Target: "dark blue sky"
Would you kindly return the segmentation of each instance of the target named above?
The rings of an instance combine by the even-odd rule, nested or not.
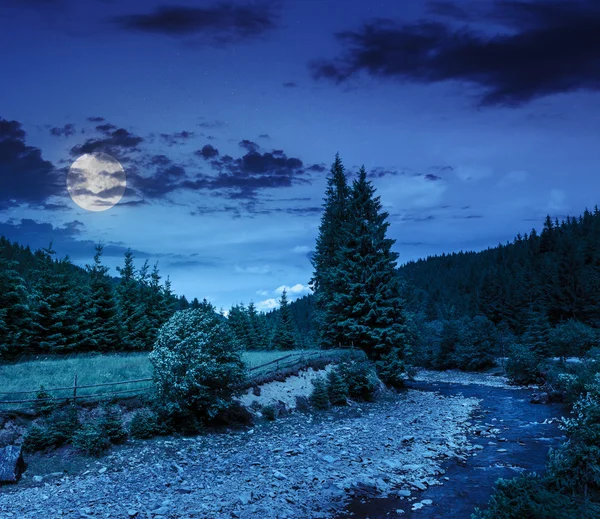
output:
[[[169,274],[177,293],[208,298],[220,307],[253,300],[263,309],[270,307],[284,286],[293,287],[293,295],[305,294],[311,271],[309,256],[316,236],[327,170],[338,150],[351,173],[364,162],[390,215],[390,231],[402,262],[437,253],[490,247],[539,226],[547,212],[553,216],[577,215],[598,202],[600,145],[600,3],[592,0],[558,1],[284,0],[272,2],[57,0],[1,0],[0,9],[0,233],[38,248],[53,240],[59,255],[69,254],[77,264],[90,262],[95,241],[106,243],[106,263],[119,265],[124,249],[130,245],[140,260],[158,261],[163,274]],[[79,155],[105,151],[121,162],[127,174],[128,190],[118,205],[104,212],[88,212],[71,201],[66,188],[66,170]]]

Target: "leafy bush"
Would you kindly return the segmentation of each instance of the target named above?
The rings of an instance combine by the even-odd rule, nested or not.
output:
[[[515,344],[511,349],[506,364],[506,372],[512,383],[524,385],[539,382],[540,376],[538,366],[539,358],[533,351],[526,346],[521,344]]]
[[[44,415],[50,414],[57,406],[50,393],[46,391],[43,385],[42,385],[36,395],[36,400],[33,405],[34,410],[37,414]]]
[[[312,383],[313,385],[313,389],[309,397],[310,402],[316,409],[323,410],[329,409],[330,403],[327,389],[327,385],[324,378],[320,377],[320,376],[313,379]]]
[[[71,442],[74,435],[79,429],[81,425],[78,414],[77,408],[70,404],[68,407],[55,410],[49,417],[47,421],[50,433],[53,437],[54,446],[58,446]]]
[[[23,447],[25,451],[34,452],[44,450],[54,445],[54,437],[50,430],[46,427],[34,424],[28,430],[23,441]]]
[[[245,380],[246,373],[236,340],[226,321],[211,308],[178,311],[160,329],[154,349],[149,357],[154,369],[154,379],[158,401],[167,415],[178,416],[192,415],[204,419],[212,419],[231,404],[231,399],[237,392],[236,388]]]
[[[99,456],[107,450],[110,446],[110,441],[102,425],[97,420],[83,425],[74,435],[72,441],[73,445],[79,450],[90,456]]]
[[[387,385],[397,388],[403,387],[405,382],[409,377],[408,369],[403,359],[401,349],[394,349],[383,356],[375,364],[378,376]]]
[[[364,401],[373,401],[379,384],[376,373],[372,365],[367,360],[350,360],[341,363],[338,369],[348,389],[348,394],[353,400]]]
[[[141,409],[133,414],[129,427],[129,432],[132,438],[137,439],[147,439],[163,433],[163,429],[159,424],[157,415],[148,409]]]
[[[327,376],[327,389],[329,401],[333,405],[338,405],[342,406],[347,404],[348,391],[348,387],[337,369],[331,369]]]
[[[499,479],[496,484],[496,489],[489,503],[489,507],[484,511],[477,509],[471,519],[592,519],[598,517],[599,508],[591,503],[580,503],[568,496],[549,489],[545,481],[537,475],[523,475],[509,480]]]
[[[121,414],[118,408],[113,406],[114,407],[105,407],[103,410],[103,415],[100,421],[99,426],[104,432],[109,441],[116,444],[125,441],[127,437],[127,432],[123,426]]]
[[[598,344],[598,334],[596,330],[574,319],[569,320],[559,324],[549,332],[549,340],[552,354],[560,357],[575,356],[582,356],[590,349]]]

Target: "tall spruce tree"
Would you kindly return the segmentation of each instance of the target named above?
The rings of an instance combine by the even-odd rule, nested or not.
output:
[[[336,256],[342,245],[344,237],[343,230],[348,218],[348,205],[349,191],[345,171],[340,157],[337,153],[328,177],[319,232],[316,242],[315,252],[311,260],[314,270],[313,276],[310,282],[315,295],[315,306],[316,310],[315,323],[321,334],[321,345],[325,348],[337,347],[340,338],[325,332],[331,329],[331,314],[326,311],[334,299],[333,272],[336,265]]]
[[[274,349],[285,350],[290,350],[297,347],[296,336],[296,331],[292,314],[288,303],[286,290],[284,288],[280,301],[280,307],[279,318],[272,339],[272,345]]]
[[[32,326],[32,315],[29,305],[27,290],[24,280],[16,269],[18,262],[3,258],[0,251],[0,358],[7,354],[13,357],[26,352],[29,345]]]
[[[141,350],[149,348],[151,345],[146,342],[147,335],[146,330],[148,324],[145,315],[145,305],[140,299],[140,292],[136,275],[136,270],[133,261],[133,254],[129,248],[125,254],[123,267],[116,267],[121,277],[117,289],[119,309],[119,317],[123,331],[122,340],[122,349],[131,350]]]
[[[96,245],[95,250],[94,261],[92,265],[87,265],[86,269],[89,275],[89,296],[86,328],[88,332],[86,335],[90,345],[88,349],[99,351],[109,351],[118,348],[120,340],[120,324],[118,318],[118,311],[114,291],[108,274],[109,268],[102,264],[103,245]]]
[[[327,307],[326,321],[330,324],[325,335],[334,340],[343,336],[346,345],[353,345],[364,350],[371,359],[379,360],[393,352],[395,361],[401,358],[407,342],[407,332],[399,281],[396,272],[397,253],[391,250],[394,240],[386,238],[388,213],[382,211],[381,203],[371,182],[367,180],[366,170],[362,166],[357,180],[353,182],[347,222],[343,226],[343,243],[336,256],[336,264],[332,270],[333,301]]]
[[[255,350],[263,350],[268,348],[268,335],[265,326],[265,320],[263,315],[259,315],[253,302],[251,301],[247,308],[248,319],[250,327],[250,336],[248,349]]]
[[[55,253],[51,243],[48,249],[43,249],[40,255],[40,265],[37,277],[34,328],[34,339],[39,351],[46,353],[66,353],[75,351],[80,341],[79,325],[82,305],[77,298],[77,293],[69,278],[72,273],[72,265],[67,257],[59,261],[54,261],[53,257]]]

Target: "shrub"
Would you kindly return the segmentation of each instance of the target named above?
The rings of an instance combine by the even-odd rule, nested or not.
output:
[[[351,360],[344,362],[339,365],[339,371],[348,389],[349,396],[354,400],[363,401],[373,401],[379,384],[376,372],[372,364],[365,360]]]
[[[403,387],[405,382],[409,377],[406,365],[402,357],[402,353],[400,349],[394,349],[383,356],[375,364],[379,378],[387,385],[397,388]]]
[[[109,441],[116,444],[125,441],[127,437],[127,433],[123,426],[121,414],[117,407],[113,406],[114,407],[105,407],[103,410],[103,415],[100,421],[99,425],[106,435]]]
[[[44,415],[50,414],[57,407],[56,403],[49,392],[46,391],[43,385],[42,385],[36,395],[36,400],[33,405],[34,410],[37,414]]]
[[[110,446],[110,441],[100,422],[94,421],[83,425],[74,435],[72,441],[73,445],[79,450],[90,456],[99,456],[107,450]]]
[[[53,438],[53,442],[56,447],[71,442],[75,434],[81,426],[78,415],[78,411],[76,407],[70,404],[68,407],[54,410],[48,419],[48,429]]]
[[[50,430],[46,427],[34,424],[28,430],[24,438],[23,445],[24,450],[31,452],[41,451],[53,446],[54,444],[54,437]]]
[[[147,439],[162,433],[162,429],[159,424],[157,415],[148,409],[141,409],[133,414],[129,427],[129,431],[132,438],[137,439]]]
[[[511,347],[506,364],[506,372],[512,383],[523,385],[532,384],[540,381],[540,376],[538,366],[539,358],[530,348],[525,345],[520,344],[516,344]]]
[[[347,404],[348,391],[348,387],[337,369],[331,369],[327,376],[327,391],[329,400],[332,405],[337,405],[341,406]]]
[[[246,373],[236,340],[226,321],[211,308],[178,311],[161,327],[153,350],[149,357],[154,369],[154,381],[157,392],[157,400],[167,415],[176,416],[197,416],[203,420],[213,418],[230,405],[232,397],[237,393],[236,389],[245,379]]]
[[[496,484],[496,489],[490,500],[488,509],[484,511],[477,509],[471,519],[593,519],[600,509],[589,503],[578,504],[570,497],[549,489],[543,479],[533,474],[520,476],[509,480],[499,479]]]
[[[549,332],[549,340],[552,354],[560,357],[575,356],[580,356],[584,354],[598,343],[598,333],[593,328],[573,319],[569,320],[559,324]]]
[[[326,382],[323,378],[319,376],[312,380],[313,389],[309,397],[310,402],[316,409],[323,410],[329,409],[330,405]]]

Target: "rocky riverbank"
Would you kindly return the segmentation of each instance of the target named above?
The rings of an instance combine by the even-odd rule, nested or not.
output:
[[[441,483],[443,461],[449,458],[463,460],[477,449],[466,440],[471,414],[478,406],[478,399],[408,390],[399,394],[389,394],[376,403],[353,405],[323,413],[294,413],[274,422],[262,422],[252,428],[187,438],[159,439],[125,445],[100,460],[90,460],[89,465],[82,473],[41,477],[34,485],[6,487],[0,490],[0,518],[178,518],[331,518],[351,497],[397,496],[411,501],[416,508],[428,506],[429,502],[417,499],[419,491]],[[28,483],[33,481],[33,474],[26,474]]]

